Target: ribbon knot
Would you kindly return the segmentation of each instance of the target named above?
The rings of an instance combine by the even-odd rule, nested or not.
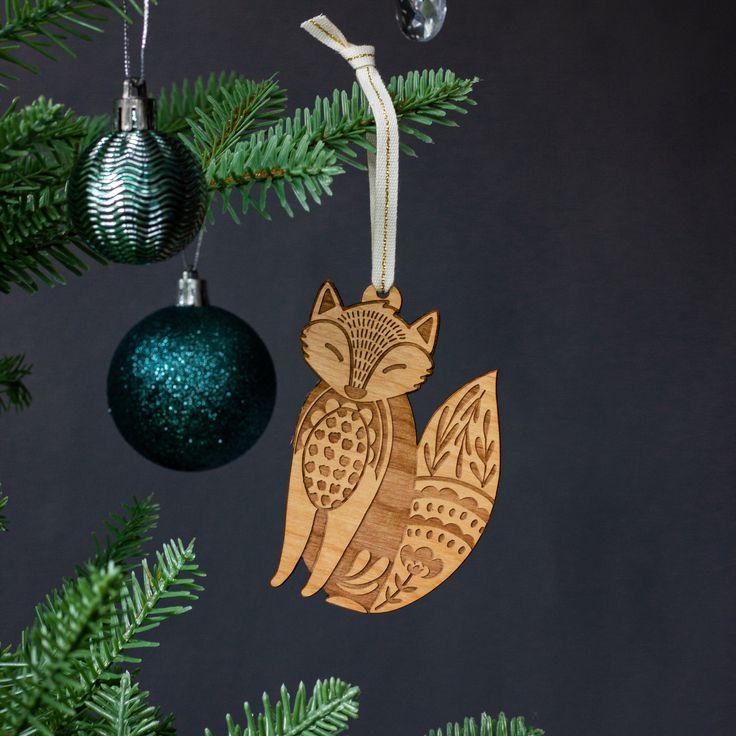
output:
[[[368,66],[375,66],[375,48],[370,45],[358,45],[350,43],[341,31],[324,15],[319,15],[301,24],[302,28],[324,44],[341,55],[356,70]]]
[[[355,70],[357,79],[369,103],[375,122],[375,135],[367,135],[368,142],[375,145],[376,153],[368,152],[371,214],[372,244],[372,283],[379,294],[386,294],[394,283],[398,194],[398,168],[399,134],[396,113],[390,96],[375,66],[375,48],[370,45],[356,45],[349,42],[341,31],[323,14],[302,23],[301,27],[325,45],[340,54]]]
[[[340,49],[339,53],[356,71],[361,68],[368,66],[375,67],[375,50],[373,46],[367,45],[355,45],[349,44],[348,47]]]

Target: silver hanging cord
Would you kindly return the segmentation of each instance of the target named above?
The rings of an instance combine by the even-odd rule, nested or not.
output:
[[[124,66],[124,78],[130,78],[130,47],[128,29],[128,24],[127,20],[123,20],[123,44]],[[128,12],[126,0],[122,0],[122,10],[126,17]]]
[[[195,251],[195,255],[192,267],[195,270],[197,270],[201,252],[203,240],[204,233],[204,229],[200,229]]]
[[[150,5],[150,0],[144,0],[143,28],[142,31],[140,57],[140,78],[145,80],[145,54],[148,36]]]
[[[194,258],[190,266],[187,264],[187,260],[183,251],[181,254],[182,262],[185,269],[188,269],[192,271],[197,271],[200,258],[204,234],[205,231],[203,227],[199,233],[195,249]]]
[[[150,7],[150,0],[144,0],[143,9],[143,26],[141,39],[140,58],[140,70],[139,79],[145,79],[145,54],[147,43],[149,23]],[[124,72],[125,78],[131,78],[130,48],[130,44],[128,26],[128,21],[123,21],[124,65]],[[127,0],[122,0],[122,8],[123,12],[127,17],[128,11],[128,7]]]

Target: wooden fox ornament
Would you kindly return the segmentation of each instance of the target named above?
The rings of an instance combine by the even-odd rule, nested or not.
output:
[[[433,354],[440,318],[435,310],[409,324],[399,315],[401,296],[394,286],[383,299],[371,285],[360,303],[345,308],[335,287],[326,281],[316,298],[310,321],[301,335],[305,360],[321,379],[305,401],[295,430],[283,547],[280,563],[271,585],[281,586],[302,558],[311,574],[301,594],[308,596],[324,589],[329,603],[364,613],[383,613],[400,608],[425,595],[449,577],[465,560],[484,530],[494,506],[499,474],[499,436],[495,370],[465,385],[436,411],[417,445],[414,417],[407,395],[421,386],[433,369]]]

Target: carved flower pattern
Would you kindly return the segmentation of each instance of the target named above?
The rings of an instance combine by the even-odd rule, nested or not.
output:
[[[433,556],[432,550],[428,547],[421,547],[415,550],[411,545],[405,545],[400,552],[400,558],[403,565],[407,572],[411,575],[423,578],[433,578],[441,572],[443,565],[441,560]]]

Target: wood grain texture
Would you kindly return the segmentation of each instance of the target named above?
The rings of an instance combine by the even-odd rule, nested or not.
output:
[[[499,475],[499,427],[496,400],[496,372],[491,372],[463,386],[436,411],[417,445],[414,415],[407,395],[421,386],[433,369],[432,356],[440,319],[435,310],[408,324],[398,313],[402,299],[395,286],[383,299],[369,286],[359,304],[344,307],[335,286],[326,281],[317,296],[309,323],[301,334],[305,359],[321,379],[305,401],[295,431],[282,556],[271,585],[282,585],[302,558],[311,574],[301,594],[308,596],[324,589],[329,603],[364,613],[384,613],[407,605],[439,586],[465,560],[484,531],[494,505]]]

